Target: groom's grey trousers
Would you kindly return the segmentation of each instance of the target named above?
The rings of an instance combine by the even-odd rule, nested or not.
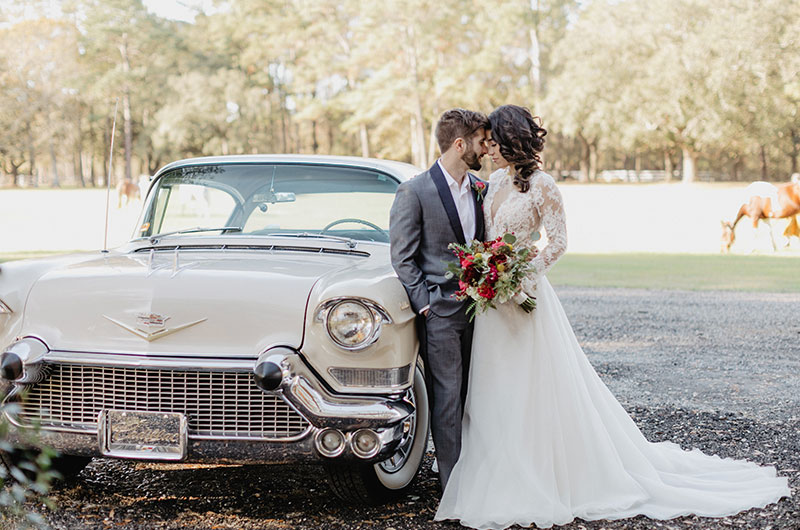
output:
[[[465,315],[466,302],[456,300],[454,296],[459,287],[458,281],[446,274],[446,264],[457,260],[447,245],[457,241],[464,244],[465,239],[457,209],[438,164],[434,164],[429,170],[399,185],[390,214],[390,231],[392,264],[407,293],[412,308],[418,315],[428,308],[427,317],[418,316],[421,355],[424,363],[431,413],[432,430],[442,487],[446,484],[460,453],[463,401],[466,395],[472,328]],[[475,239],[483,239],[483,213],[477,196],[473,194],[473,206],[476,220]],[[468,175],[475,190],[476,177]]]
[[[430,311],[424,319],[420,336],[423,361],[425,363],[426,375],[431,414],[431,425],[442,488],[447,484],[451,472],[460,455],[463,407],[466,396],[472,335],[473,328],[463,309],[447,317],[441,317]]]

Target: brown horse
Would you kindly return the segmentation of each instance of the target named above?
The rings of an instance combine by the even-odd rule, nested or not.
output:
[[[722,221],[722,252],[728,252],[734,240],[736,224],[745,216],[751,219],[754,229],[756,229],[760,220],[767,222],[773,249],[777,250],[771,226],[771,219],[791,219],[783,235],[788,238],[792,236],[800,237],[800,230],[796,215],[800,213],[800,176],[795,174],[792,178],[792,182],[776,185],[765,182],[754,182],[745,189],[745,197],[733,222]]]
[[[125,178],[120,181],[117,187],[118,199],[118,208],[122,208],[124,200],[126,206],[134,200],[140,200],[141,198],[140,187],[131,179]]]

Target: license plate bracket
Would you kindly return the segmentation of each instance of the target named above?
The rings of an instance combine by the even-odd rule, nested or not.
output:
[[[100,413],[98,434],[100,449],[104,456],[135,459],[176,461],[185,459],[187,451],[188,423],[185,415],[181,413],[167,412],[104,410]]]

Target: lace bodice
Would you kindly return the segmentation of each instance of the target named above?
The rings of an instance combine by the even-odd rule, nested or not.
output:
[[[546,232],[547,242],[532,263],[534,270],[522,283],[523,291],[529,295],[534,295],[539,278],[565,253],[567,242],[566,227],[562,196],[554,180],[549,174],[537,170],[531,177],[531,187],[527,193],[520,193],[514,185],[511,177],[506,169],[501,169],[490,175],[490,185],[484,201],[484,213],[487,239],[493,239],[507,232],[513,232],[518,238],[517,244],[533,249],[536,245],[542,226]]]

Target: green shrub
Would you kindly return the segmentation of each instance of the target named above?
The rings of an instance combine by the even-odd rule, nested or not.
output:
[[[33,508],[44,506],[51,510],[55,507],[48,495],[52,482],[58,474],[50,468],[57,453],[52,449],[42,445],[37,429],[19,429],[20,444],[12,444],[7,437],[11,427],[6,415],[0,412],[0,520],[13,522],[18,528],[49,528],[42,515]],[[8,411],[18,405],[10,404],[5,407]]]

